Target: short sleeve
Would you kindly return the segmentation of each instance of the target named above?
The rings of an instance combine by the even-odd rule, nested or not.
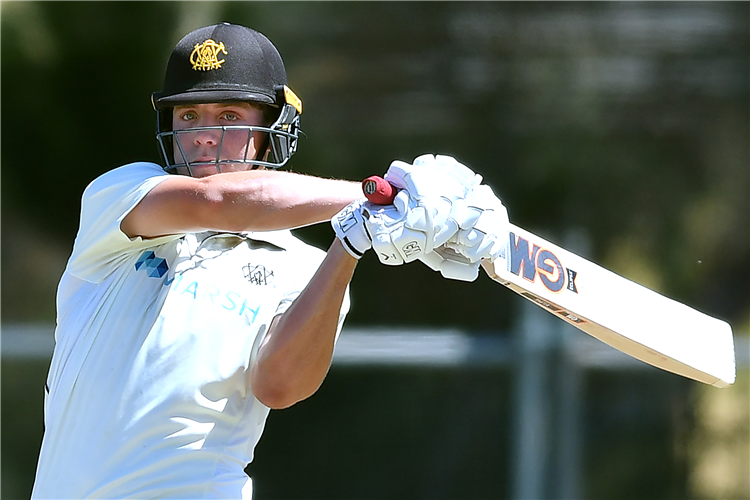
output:
[[[144,240],[140,237],[131,239],[121,231],[120,224],[127,214],[157,185],[170,177],[160,166],[152,163],[140,162],[126,165],[107,172],[96,179],[86,188],[82,196],[80,224],[71,257],[68,263],[68,272],[81,279],[92,282],[100,282],[134,253],[146,248],[162,244],[180,237],[176,235]]]

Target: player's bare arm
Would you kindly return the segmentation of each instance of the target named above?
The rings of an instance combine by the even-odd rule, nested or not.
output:
[[[352,277],[357,261],[344,250],[337,238],[331,246],[326,257],[311,281],[290,307],[273,321],[259,349],[255,362],[251,368],[251,385],[254,395],[263,403],[273,409],[286,408],[314,394],[322,383],[331,364],[340,309],[349,283]]]
[[[328,220],[351,201],[363,197],[358,183],[340,180],[326,179],[283,171],[253,170],[252,171],[223,173],[201,178],[174,176],[157,185],[122,221],[121,228],[125,234],[132,238],[138,236],[145,238],[207,230],[236,231],[263,231],[301,227]]]
[[[179,41],[168,60],[163,89],[151,95],[157,123],[156,138],[167,177],[147,162],[129,163],[118,174],[99,177],[95,202],[83,204],[79,236],[62,280],[92,300],[80,301],[78,293],[63,293],[58,300],[58,316],[75,319],[59,323],[58,337],[77,340],[56,343],[45,400],[46,426],[32,498],[178,498],[252,498],[252,484],[244,469],[261,434],[268,411],[250,393],[272,408],[284,408],[315,393],[329,369],[348,285],[357,261],[337,238],[321,264],[309,258],[312,247],[289,234],[283,254],[264,245],[223,245],[227,232],[284,230],[329,220],[346,207],[364,200],[359,183],[308,176],[284,171],[297,148],[303,102],[290,90],[281,56],[266,36],[243,26],[222,23],[193,30]],[[176,236],[122,246],[122,236],[109,229],[116,219],[127,236],[148,239],[169,235]],[[275,318],[258,311],[275,311],[290,293],[300,294],[285,312]],[[106,438],[120,429],[127,434],[130,447]],[[110,404],[103,404],[91,394],[117,396]],[[262,282],[250,280],[251,267],[264,276]],[[140,201],[125,215],[122,211],[136,195]],[[96,351],[107,359],[84,355]],[[106,272],[104,282],[92,275]],[[225,443],[220,435],[237,438]],[[211,446],[192,446],[211,441]]]

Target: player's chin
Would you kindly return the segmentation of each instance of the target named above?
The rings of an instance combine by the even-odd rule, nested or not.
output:
[[[180,166],[176,168],[177,174],[182,175],[191,176],[195,178],[201,178],[216,174],[219,171],[215,165],[192,165],[188,168],[187,166]]]
[[[221,165],[221,173],[235,172],[239,172],[253,170],[261,169],[264,167],[259,165],[248,163],[225,163]]]
[[[197,163],[190,163],[190,169],[186,166],[177,167],[177,172],[178,174],[191,176],[197,178],[201,178],[206,177],[220,173],[226,173],[239,172],[262,168],[261,166],[245,163],[222,163],[218,166],[214,163]]]

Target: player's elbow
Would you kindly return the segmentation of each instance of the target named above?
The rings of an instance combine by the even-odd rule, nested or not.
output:
[[[313,391],[309,393],[299,390],[299,388],[291,384],[281,383],[278,381],[265,381],[261,382],[257,381],[251,388],[256,399],[257,399],[266,406],[272,409],[283,409],[288,408],[312,395]]]
[[[282,409],[287,408],[313,395],[319,387],[321,383],[314,383],[309,379],[300,379],[297,375],[293,375],[293,370],[272,369],[267,366],[255,365],[251,373],[251,383],[252,391],[256,399],[271,409]]]
[[[256,399],[257,399],[264,405],[271,409],[278,410],[288,408],[296,404],[299,400],[291,396],[291,393],[283,391],[262,389],[253,388],[253,392]]]

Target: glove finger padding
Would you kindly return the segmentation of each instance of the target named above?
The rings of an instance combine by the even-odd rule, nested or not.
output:
[[[492,261],[498,258],[505,258],[508,244],[508,220],[507,211],[485,210],[474,228],[467,230],[460,230],[457,234],[457,245],[454,249],[471,260],[486,259]]]
[[[402,189],[394,200],[394,207],[404,218],[404,223],[407,228],[424,233],[425,237],[424,251],[429,252],[434,248],[443,244],[458,231],[459,227],[458,223],[452,219],[453,205],[450,201],[444,198],[429,197],[423,199],[418,203],[410,197],[406,191]]]
[[[469,207],[482,211],[479,216],[470,228],[469,220],[457,233],[455,237],[445,245],[472,261],[483,259],[493,260],[504,255],[507,244],[507,229],[509,222],[506,208],[494,194],[489,186],[481,185],[476,188],[465,201]]]
[[[468,229],[474,226],[482,214],[482,210],[468,205],[465,200],[457,199],[450,206],[447,213],[447,217],[444,217],[433,239],[434,248],[441,246],[453,238],[460,229]],[[428,251],[434,249],[428,247]]]
[[[400,190],[394,201],[395,213],[383,211],[391,220],[371,218],[366,223],[381,262],[396,264],[418,259],[447,278],[468,281],[476,280],[481,259],[493,259],[502,254],[507,243],[507,211],[488,186],[481,185],[482,177],[450,156],[428,154],[417,157],[411,165],[401,161],[393,161],[384,178]],[[397,219],[402,225],[394,224]]]
[[[412,199],[418,201],[426,197],[444,197],[451,201],[457,198],[464,198],[473,188],[481,183],[482,177],[458,162],[454,158],[447,156],[426,154],[417,158],[412,165],[399,160],[393,161],[385,175],[385,179],[396,187],[407,191]]]
[[[368,202],[366,206],[367,216],[365,223],[367,230],[372,238],[372,245],[381,263],[389,265],[398,265],[416,260],[424,253],[427,237],[425,232],[409,228],[405,223],[407,215],[399,211],[393,206],[385,206],[375,205]]]
[[[425,244],[425,237],[423,233],[409,229],[404,226],[401,226],[391,231],[373,235],[373,247],[382,263],[386,264],[395,265],[411,262],[418,259],[424,252]]]
[[[405,213],[410,212],[406,222],[407,227],[424,232],[426,236],[426,246],[424,250],[428,252],[445,243],[462,225],[467,214],[461,213],[454,214],[456,201],[464,199],[483,179],[467,167],[448,156],[427,154],[416,158],[412,165],[398,160],[393,161],[384,178],[401,190],[394,201],[394,205]]]
[[[431,251],[433,248],[441,245],[451,237],[458,229],[458,225],[450,217],[452,209],[452,202],[444,198],[436,198],[432,197],[421,200],[418,206],[412,209],[407,222],[408,227],[415,229],[422,229],[425,233],[427,237],[427,244],[426,251]]]
[[[448,175],[456,179],[461,184],[470,189],[481,183],[482,177],[474,172],[468,167],[460,163],[453,157],[445,155],[439,155],[425,154],[415,158],[413,163],[415,166],[426,167],[432,172],[436,174]]]
[[[474,227],[480,218],[484,210],[476,206],[470,204],[465,200],[456,200],[451,207],[449,218],[453,220],[460,229],[469,229]]]
[[[483,259],[493,260],[503,253],[503,240],[498,240],[497,236],[492,233],[484,233],[475,229],[469,230],[459,230],[457,237],[457,242],[449,242],[445,244],[445,248],[450,248],[473,262],[477,262]]]
[[[432,247],[432,241],[434,237],[435,226],[434,217],[436,210],[428,205],[417,205],[414,200],[410,199],[407,192],[402,190],[396,195],[393,205],[401,216],[405,226],[410,229],[424,233],[425,237],[425,248],[429,251]]]
[[[468,167],[459,162],[453,157],[445,155],[434,155],[434,167],[458,180],[466,187],[470,190],[482,183],[482,176],[474,172]],[[433,155],[423,155],[424,157]]]
[[[438,271],[447,278],[473,282],[477,277],[480,264],[482,259],[492,260],[505,255],[508,240],[507,236],[508,218],[506,209],[488,186],[482,185],[476,187],[465,200],[456,200],[452,206],[450,220],[459,229],[441,245],[435,247],[433,251],[425,254],[420,260],[432,269]],[[436,235],[436,242],[440,236]]]

